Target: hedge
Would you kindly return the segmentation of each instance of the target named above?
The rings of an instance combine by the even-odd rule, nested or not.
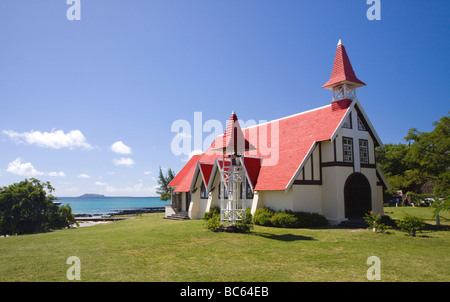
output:
[[[299,212],[291,211],[293,210],[276,211],[268,207],[257,209],[253,217],[253,223],[257,225],[278,227],[291,228],[301,228],[316,227],[327,226],[328,222],[325,216],[321,215],[317,213]]]

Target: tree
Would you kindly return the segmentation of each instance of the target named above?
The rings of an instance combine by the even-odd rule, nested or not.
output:
[[[435,201],[432,205],[435,209],[433,214],[433,218],[436,218],[436,225],[439,226],[439,215],[441,211],[445,211],[450,212],[450,195],[448,196],[447,196],[445,200],[439,200]]]
[[[410,164],[420,178],[434,182],[434,194],[441,196],[446,196],[450,194],[450,116],[443,116],[440,120],[433,123],[434,129],[430,132],[418,133],[416,129],[415,134],[412,128],[409,134],[406,138],[413,141],[407,154],[406,159]]]
[[[8,187],[0,188],[0,234],[7,235],[32,233],[49,231],[55,229],[67,228],[76,223],[75,219],[72,213],[69,205],[60,207],[53,202],[58,199],[51,194],[54,190],[49,182],[43,183],[36,179],[32,178],[13,184]]]
[[[444,116],[440,120],[433,123],[434,129],[430,132],[420,132],[415,128],[411,128],[405,138],[408,144],[386,144],[383,149],[377,148],[377,159],[380,166],[387,178],[389,183],[393,189],[401,189],[418,193],[423,184],[428,182],[434,184],[433,194],[444,197],[450,195],[450,116]]]
[[[410,149],[410,145],[400,144],[385,144],[383,149],[377,147],[376,152],[377,162],[384,173],[390,186],[393,190],[400,189],[407,191],[418,191],[423,183],[425,181],[418,176],[411,164],[407,159],[407,155]]]
[[[424,227],[425,227],[425,223],[423,218],[410,215],[406,213],[405,214],[403,220],[397,221],[396,223],[399,228],[403,231],[406,232],[412,236],[415,237],[417,231],[421,232]]]
[[[160,201],[161,200],[165,201],[171,199],[171,193],[170,189],[168,185],[173,179],[175,176],[175,174],[169,167],[166,177],[163,173],[161,168],[160,166],[159,172],[159,176],[158,181],[159,187],[157,191],[157,193],[161,195]]]

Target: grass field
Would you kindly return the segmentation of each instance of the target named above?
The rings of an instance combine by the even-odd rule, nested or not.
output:
[[[178,221],[162,220],[163,214],[148,214],[131,219],[103,225],[38,234],[0,238],[0,281],[67,281],[66,272],[70,265],[66,264],[67,257],[76,256],[81,260],[81,281],[88,281],[250,281],[367,281],[366,272],[369,267],[366,263],[368,256],[378,256],[381,261],[381,281],[450,281],[450,231],[437,231],[430,229],[418,234],[415,238],[394,229],[387,234],[374,233],[365,229],[320,228],[314,229],[283,229],[255,226],[251,234],[214,233],[206,230],[202,220]],[[425,218],[427,223],[433,224],[432,213],[429,208],[384,208],[393,219],[402,218],[402,211]],[[450,225],[450,216],[447,212],[441,219],[441,224]]]

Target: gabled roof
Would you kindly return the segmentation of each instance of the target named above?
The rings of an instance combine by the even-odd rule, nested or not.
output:
[[[330,141],[334,141],[337,135],[343,124],[350,114],[352,108],[354,108],[358,111],[358,115],[365,121],[368,126],[369,129],[366,129],[372,136],[373,139],[375,144],[381,147],[383,147],[382,141],[381,140],[363,108],[357,98],[356,97],[353,101],[347,100],[349,99],[344,99],[337,102],[333,102],[332,107],[336,108],[339,106],[334,104],[339,103],[346,105],[345,104],[347,101],[349,108],[333,134]]]
[[[200,172],[201,172],[203,180],[204,180],[205,184],[205,186],[208,186],[211,174],[213,167],[214,164],[210,163],[203,163],[199,162],[198,164]]]
[[[188,192],[189,190],[189,186],[186,191],[181,191],[185,188],[184,187],[180,187],[180,185],[186,177],[190,176],[192,181],[192,177],[195,170],[194,168],[195,168],[199,159],[201,158],[202,154],[197,154],[199,155],[193,155],[189,161],[186,164],[174,178],[168,185],[168,187],[175,187],[177,188],[173,191],[176,192]],[[189,180],[185,181],[188,182]]]
[[[346,100],[336,101],[343,105],[334,108],[331,104],[316,109],[297,114],[277,120],[243,129],[244,136],[253,146],[258,146],[257,150],[247,151],[244,163],[244,165],[248,155],[254,156],[262,158],[260,167],[258,172],[256,163],[249,160],[246,167],[251,182],[254,190],[288,190],[292,178],[295,174],[315,142],[331,139],[332,136],[348,110],[350,103]],[[214,163],[218,158],[221,163],[222,156],[219,152],[213,151],[218,142],[223,141],[223,134],[217,138],[200,159],[201,162],[205,162]],[[257,133],[261,137],[261,141],[254,137],[253,133]],[[255,175],[258,176],[255,183]]]
[[[215,158],[213,166],[211,173],[211,178],[208,184],[208,186],[207,190],[209,191],[212,189],[212,185],[214,181],[214,177],[216,176],[219,169],[222,169],[229,170],[229,169],[231,165],[231,161],[227,159],[217,158]]]
[[[328,140],[333,141],[355,105],[369,126],[369,130],[374,137],[376,143],[382,146],[381,141],[357,99],[353,100],[344,99],[332,102],[332,104],[276,120],[250,127],[242,130],[244,136],[253,146],[259,146],[256,150],[245,152],[244,158],[240,159],[245,168],[248,178],[253,190],[288,190],[318,142]],[[202,177],[207,180],[206,184],[211,190],[210,177],[216,173],[218,167],[223,168],[222,152],[213,151],[216,142],[224,141],[221,134],[213,143],[198,159],[185,175],[174,192],[188,192],[191,188],[196,170],[203,173]],[[254,137],[253,132],[264,137]],[[229,164],[229,159],[225,158],[225,162]],[[193,164],[189,162],[186,166]]]
[[[168,187],[175,187],[179,185],[179,184],[182,180],[188,173],[197,163],[202,154],[197,154],[199,155],[193,155],[186,164],[180,171],[173,179],[168,185]]]
[[[278,140],[271,137],[267,141],[273,143],[272,149],[274,154],[262,154],[259,147],[257,156],[263,157],[262,163],[256,185],[253,190],[288,190],[292,180],[301,165],[306,159],[315,142],[329,140],[341,122],[349,107],[345,107],[334,109],[331,104],[329,105],[271,122],[266,125],[260,125],[256,126],[260,132],[265,126],[271,135],[278,135]],[[250,129],[247,129],[243,131],[247,136]],[[277,158],[276,164],[273,160]],[[274,164],[267,164],[272,161]]]
[[[246,173],[249,180],[250,185],[252,189],[256,186],[257,181],[260,169],[261,168],[262,158],[258,157],[251,157],[245,156],[247,157],[242,157],[240,158],[241,162],[244,167]]]
[[[216,174],[218,168],[223,166],[224,153],[239,152],[245,154],[240,159],[245,168],[246,173],[253,190],[289,190],[318,142],[329,140],[333,142],[354,107],[362,115],[376,144],[382,146],[381,141],[356,97],[354,100],[345,99],[334,101],[328,105],[269,122],[244,129],[240,128],[236,114],[233,111],[224,134],[217,137],[210,147],[193,163],[189,162],[179,174],[183,174],[174,192],[188,192],[193,184],[194,176],[201,172],[209,190],[212,183],[210,178]],[[337,49],[332,74],[329,81],[322,87],[330,89],[339,84],[350,83],[357,87],[366,85],[356,77],[343,45],[339,43]]]
[[[210,163],[200,162],[200,160],[194,168],[193,167],[194,172],[190,178],[186,178],[184,179],[182,184],[181,184],[183,188],[189,184],[189,189],[185,191],[193,191],[195,183],[198,178],[199,174],[200,175],[205,185],[205,187],[209,187],[209,182],[211,178],[211,173],[213,170],[214,163]],[[177,190],[174,192],[179,192],[177,187]]]
[[[225,131],[223,135],[221,140],[215,140],[214,150],[223,152],[227,154],[231,153],[235,154],[237,153],[241,153],[248,150],[253,150],[256,148],[251,144],[250,144],[248,140],[244,138],[237,116],[233,110],[231,115]]]
[[[337,48],[333,67],[331,76],[329,80],[322,87],[327,89],[331,89],[336,86],[341,84],[348,83],[352,84],[356,87],[365,86],[366,84],[358,79],[356,76],[349,59],[344,46],[340,39]]]

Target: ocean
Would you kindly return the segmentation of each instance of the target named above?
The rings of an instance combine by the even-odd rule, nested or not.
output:
[[[95,216],[109,215],[110,214],[125,210],[135,210],[156,207],[163,207],[167,204],[171,204],[171,200],[165,201],[161,201],[159,197],[58,197],[58,202],[61,202],[61,205],[65,205],[70,204],[73,214],[77,215],[84,214],[89,214]]]

